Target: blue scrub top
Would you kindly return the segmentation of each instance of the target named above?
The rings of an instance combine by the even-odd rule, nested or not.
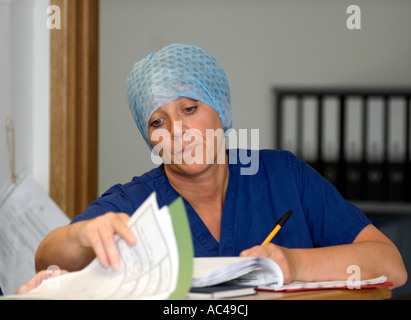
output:
[[[197,256],[237,256],[244,250],[262,243],[280,217],[288,210],[292,210],[293,214],[271,242],[289,248],[313,248],[352,243],[361,230],[371,223],[358,208],[341,197],[337,190],[330,183],[304,162],[289,152],[277,150],[259,150],[259,168],[255,175],[242,175],[240,169],[249,165],[243,165],[238,157],[237,150],[228,151],[231,161],[233,153],[237,160],[229,162],[229,181],[222,214],[220,240],[216,241],[190,204],[184,200],[191,229],[195,254]],[[169,204],[179,196],[170,184],[161,165],[123,185],[115,185],[94,202],[80,215],[75,218],[72,223],[96,217],[110,211],[127,213],[131,215],[152,192],[156,190],[159,207]]]

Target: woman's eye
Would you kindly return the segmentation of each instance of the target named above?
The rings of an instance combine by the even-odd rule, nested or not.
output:
[[[187,113],[191,113],[195,112],[197,108],[196,106],[192,106],[192,107],[185,108],[184,111]]]
[[[156,120],[155,120],[151,122],[151,126],[156,127],[157,127],[161,126],[162,122],[162,119],[158,119]]]

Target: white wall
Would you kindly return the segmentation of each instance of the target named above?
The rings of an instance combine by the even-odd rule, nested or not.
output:
[[[9,162],[9,154],[6,141],[5,117],[13,117],[15,129],[15,160],[16,174],[20,176],[26,172],[32,173],[34,177],[47,192],[49,187],[49,50],[49,31],[46,26],[47,16],[46,9],[49,4],[49,0],[0,0],[0,103],[0,199],[11,186],[11,178]]]
[[[33,148],[32,171],[33,176],[48,194],[49,189],[50,147],[50,31],[47,27],[46,22],[49,16],[47,10],[50,0],[34,0],[33,35],[33,75],[32,79],[33,89]]]
[[[6,194],[5,190],[9,189],[12,184],[10,162],[13,153],[8,150],[7,137],[9,138],[9,143],[12,143],[11,136],[6,136],[6,124],[5,120],[9,117],[13,119],[14,127],[14,135],[15,157],[14,162],[16,175],[20,175],[26,170],[31,170],[32,148],[31,140],[33,124],[31,120],[32,116],[32,89],[30,80],[32,77],[32,58],[30,54],[32,42],[31,32],[32,28],[31,0],[25,0],[11,1],[9,0],[1,0],[0,5],[1,17],[1,60],[0,83],[1,91],[0,132],[0,161],[1,165],[0,178],[0,197]]]
[[[10,31],[10,4],[2,1],[0,3],[0,40],[2,44],[0,47],[0,98],[1,96],[0,105],[0,192],[4,194],[4,191],[11,182],[9,163],[9,158],[6,140],[5,121],[6,117],[10,116],[10,107],[11,103],[10,88]],[[1,196],[0,201],[1,203]]]
[[[354,2],[361,8],[362,30],[347,30],[346,23],[348,16],[346,9],[353,1],[333,0],[294,1],[284,0],[210,0],[204,1],[182,0],[101,0],[100,78],[99,151],[99,193],[116,183],[128,181],[153,167],[148,149],[140,135],[128,109],[125,85],[125,80],[133,64],[153,51],[174,42],[198,45],[214,55],[226,72],[231,86],[233,122],[235,129],[260,128],[260,148],[274,148],[274,113],[272,91],[273,86],[295,85],[330,86],[411,86],[411,36],[410,1],[358,0]]]

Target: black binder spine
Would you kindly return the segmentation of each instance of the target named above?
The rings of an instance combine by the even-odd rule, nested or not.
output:
[[[282,88],[275,90],[277,107],[277,147],[284,147],[282,136],[284,126],[283,119],[284,112],[282,104],[284,97],[295,97],[297,102],[295,124],[295,151],[297,156],[301,157],[339,190],[342,196],[350,200],[380,202],[411,203],[411,91],[407,89],[366,89],[356,88],[334,89],[298,88]],[[316,144],[318,148],[313,159],[304,159],[303,144],[304,126],[303,111],[304,107],[303,100],[309,96],[317,98],[318,124],[316,135],[317,139]],[[328,119],[325,115],[328,109],[329,97],[336,97],[339,110],[336,115],[339,119],[339,127],[337,143],[338,157],[334,158],[326,156],[325,136],[329,130]],[[350,112],[357,109],[356,116],[362,118],[359,124],[356,118],[352,121]],[[352,105],[350,99],[357,97],[361,99],[361,103]],[[399,145],[399,156],[396,155],[395,147],[393,141]],[[353,141],[356,145],[351,153],[351,146],[346,146]],[[400,100],[401,106],[398,110],[398,105],[396,99]],[[401,123],[397,122],[402,117],[406,118]],[[394,112],[401,110],[401,116]],[[359,129],[358,141],[356,136]],[[361,111],[355,107],[357,104]]]

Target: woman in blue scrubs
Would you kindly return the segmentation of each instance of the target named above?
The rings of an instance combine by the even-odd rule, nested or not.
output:
[[[195,256],[266,256],[275,260],[283,270],[285,283],[295,280],[308,281],[347,280],[347,266],[356,265],[361,269],[361,278],[373,278],[384,274],[396,286],[403,285],[407,276],[400,254],[392,242],[373,226],[360,210],[340,196],[336,189],[309,166],[289,152],[274,150],[249,151],[225,149],[224,137],[232,127],[231,117],[230,92],[226,76],[214,57],[198,47],[176,44],[172,44],[148,56],[135,64],[127,80],[127,90],[131,112],[144,139],[154,155],[159,155],[165,163],[123,185],[115,185],[94,202],[69,225],[51,232],[39,246],[36,256],[36,269],[41,270],[52,264],[67,270],[79,270],[97,256],[103,265],[118,270],[119,260],[114,238],[115,233],[132,245],[137,241],[127,225],[128,218],[152,192],[156,190],[159,206],[168,205],[180,195],[184,200],[191,227]],[[281,216],[288,210],[292,210],[292,216],[270,244],[260,245]],[[244,159],[250,152],[251,156],[246,166]]]

